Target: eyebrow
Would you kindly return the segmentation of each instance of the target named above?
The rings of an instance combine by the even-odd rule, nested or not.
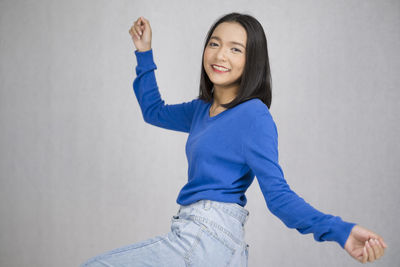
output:
[[[230,41],[232,42],[228,42],[230,43],[239,45],[243,47],[244,48],[246,47],[241,43],[233,41]],[[217,39],[215,40],[222,41],[220,40],[222,39],[217,36],[214,36],[210,37],[210,41],[212,39]]]

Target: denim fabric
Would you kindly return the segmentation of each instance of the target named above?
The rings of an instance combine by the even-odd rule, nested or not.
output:
[[[182,266],[191,267],[204,267],[208,266],[221,267],[231,266],[240,267],[248,267],[248,245],[245,241],[245,231],[244,227],[249,215],[249,211],[236,203],[230,203],[208,200],[201,200],[186,206],[181,205],[177,214],[171,217],[171,231],[164,235],[158,236],[133,244],[129,245],[101,254],[86,261],[80,266],[101,267],[121,266],[140,267],[148,266],[155,267],[178,267]]]

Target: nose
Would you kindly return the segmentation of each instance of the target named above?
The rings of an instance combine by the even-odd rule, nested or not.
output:
[[[217,53],[217,59],[223,61],[227,60],[226,59],[225,54],[225,49],[219,49]]]

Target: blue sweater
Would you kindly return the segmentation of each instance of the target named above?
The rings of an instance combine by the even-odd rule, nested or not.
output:
[[[302,234],[313,233],[315,241],[336,241],[343,248],[348,237],[355,223],[345,222],[340,217],[322,213],[314,208],[292,190],[287,183],[278,161],[278,135],[277,128],[267,106],[258,97],[248,100],[232,108],[210,117],[209,111],[211,104],[197,98],[190,101],[177,104],[165,104],[160,95],[155,76],[156,67],[153,57],[153,49],[143,52],[135,51],[137,61],[136,72],[137,76],[133,83],[133,89],[141,109],[144,121],[152,125],[176,131],[189,133],[185,148],[188,162],[188,181],[181,190],[177,198],[177,203],[181,205],[187,205],[202,199],[236,203],[244,207],[247,202],[245,193],[256,175],[268,209],[284,223],[288,228],[294,228]]]

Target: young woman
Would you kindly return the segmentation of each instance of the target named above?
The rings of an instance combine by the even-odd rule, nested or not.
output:
[[[192,101],[173,105],[166,105],[160,96],[155,77],[155,66],[151,44],[152,35],[149,21],[142,17],[137,19],[129,31],[136,49],[135,54],[137,58],[136,76],[133,86],[145,122],[162,128],[189,133],[186,148],[189,168],[187,184],[181,189],[177,199],[180,209],[171,219],[171,231],[166,234],[104,253],[87,261],[83,266],[248,266],[248,246],[244,239],[244,226],[250,212],[244,208],[247,201],[245,193],[256,175],[269,210],[289,228],[294,228],[302,234],[313,233],[315,241],[335,241],[355,259],[363,263],[381,258],[387,246],[381,236],[354,223],[343,221],[340,217],[322,213],[314,208],[291,190],[285,179],[278,161],[278,131],[269,110],[271,103],[271,80],[266,38],[261,24],[249,14],[231,13],[220,18],[209,30],[204,47],[199,96]]]

